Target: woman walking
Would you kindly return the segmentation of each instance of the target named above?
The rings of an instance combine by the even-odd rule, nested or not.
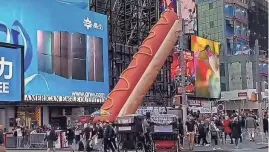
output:
[[[209,127],[210,129],[211,137],[211,141],[213,148],[213,150],[216,150],[216,147],[219,151],[221,149],[219,145],[219,141],[218,143],[219,137],[219,130],[216,125],[214,120],[212,120]]]
[[[238,139],[240,138],[241,134],[241,126],[238,120],[238,117],[235,117],[233,120],[232,125],[231,123],[232,132],[232,136],[235,140],[235,143],[237,149],[238,147]]]
[[[231,141],[230,144],[233,144],[232,134],[230,133],[232,133],[231,126],[231,122],[232,124],[231,118],[230,120],[228,116],[225,116],[225,120],[223,122],[224,132],[225,136],[224,134],[225,144],[227,140],[225,139],[227,139],[227,135],[229,135]]]

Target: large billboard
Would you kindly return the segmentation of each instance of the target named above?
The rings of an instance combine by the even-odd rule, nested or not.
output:
[[[184,28],[185,34],[192,34],[197,33],[197,7],[196,0],[180,0],[181,10],[181,16],[184,21]],[[177,12],[177,0],[162,0],[162,3],[161,7],[162,11],[168,10],[172,10],[176,12]]]
[[[55,0],[64,4],[71,5],[75,6],[79,8],[89,10],[89,7],[91,0]]]
[[[22,100],[23,98],[23,89],[24,91],[23,82],[23,63],[23,47],[21,46],[15,45],[11,45],[4,43],[0,43],[0,102],[17,102]]]
[[[39,1],[25,0],[18,1],[16,0],[0,0],[0,42],[19,44],[25,46],[24,53],[25,97],[25,101],[54,101],[77,102],[103,102],[109,91],[108,58],[108,43],[107,16],[78,8],[71,5],[66,5],[55,1],[37,0]]]
[[[195,76],[194,69],[193,52],[188,50],[187,49],[184,53],[184,57],[185,75],[185,90],[187,95],[192,96],[195,94]],[[180,58],[179,53],[175,51],[173,54],[173,61],[171,65],[171,76],[172,80],[175,84],[179,84],[181,82],[181,78],[182,74]],[[177,94],[181,94],[182,93],[180,85],[177,85]]]
[[[203,38],[192,35],[191,38],[191,51],[193,51],[194,55],[194,62],[195,84],[195,97],[202,98],[220,98],[221,89],[220,86],[220,67],[219,59],[220,51],[220,43]]]

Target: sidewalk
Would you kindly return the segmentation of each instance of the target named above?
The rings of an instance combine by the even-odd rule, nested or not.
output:
[[[242,151],[257,152],[261,150],[268,151],[268,144],[260,145],[256,144],[260,142],[259,138],[256,138],[256,142],[251,142],[247,139],[244,139],[242,143],[239,143],[239,149],[235,149],[235,145],[233,144],[229,144],[229,141],[227,141],[228,143],[223,145],[219,145],[222,150],[216,150],[213,152],[231,152],[235,151],[240,152]],[[7,149],[7,152],[44,152],[47,150],[45,149]],[[212,146],[204,147],[206,146],[196,146],[194,149],[195,152],[212,152],[213,150]],[[188,147],[187,143],[188,143],[186,139],[185,142],[183,152],[187,152],[190,151],[186,148]],[[58,152],[62,152],[71,151],[66,148],[64,149],[59,149],[55,150]]]

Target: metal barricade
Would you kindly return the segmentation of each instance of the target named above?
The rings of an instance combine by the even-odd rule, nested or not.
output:
[[[36,133],[34,134],[30,134],[30,148],[46,148],[47,146],[45,140],[46,133]]]

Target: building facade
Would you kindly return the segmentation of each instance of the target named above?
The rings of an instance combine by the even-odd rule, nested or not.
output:
[[[199,0],[198,3],[198,35],[209,39],[214,40],[221,42],[222,48],[220,70],[221,68],[221,85],[222,91],[236,90],[256,88],[256,74],[254,50],[253,45],[250,45],[250,38],[252,33],[253,33],[252,29],[249,29],[249,0]]]
[[[221,42],[222,50],[220,61],[221,88],[222,92],[221,101],[233,101],[231,102],[225,102],[231,111],[239,108],[232,105],[236,103],[241,105],[243,100],[246,105],[240,107],[239,109],[252,109],[250,107],[257,108],[256,103],[244,97],[229,98],[224,95],[231,93],[232,91],[243,92],[250,89],[256,89],[256,81],[257,77],[256,70],[256,63],[254,47],[255,41],[257,39],[259,40],[260,50],[260,57],[267,60],[266,55],[263,50],[268,50],[268,27],[268,17],[267,19],[268,14],[265,10],[265,6],[267,9],[267,2],[263,2],[259,0],[255,1],[245,0],[200,0],[198,3],[198,35],[209,39]],[[263,75],[267,75],[268,79],[268,63],[262,63],[258,60],[260,67],[260,73],[264,81],[265,79]]]
[[[249,21],[250,39],[249,44],[251,48],[253,48],[255,44],[255,40],[258,39],[260,47],[260,64],[259,64],[261,75],[261,79],[266,82],[265,83],[265,87],[268,88],[268,1],[264,0],[253,0],[249,5],[248,13],[249,17]]]

